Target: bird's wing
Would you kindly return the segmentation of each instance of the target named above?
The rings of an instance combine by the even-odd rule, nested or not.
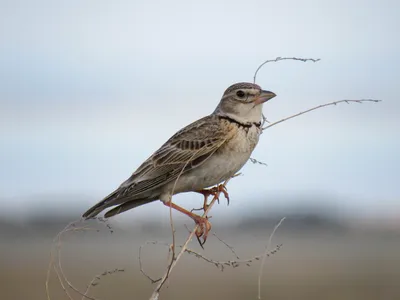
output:
[[[181,174],[200,166],[220,147],[233,136],[233,132],[230,127],[221,126],[221,121],[216,115],[210,115],[191,124],[179,131],[173,136],[158,150],[149,158],[117,189],[82,215],[86,218],[91,218],[95,216],[103,210],[108,207],[130,202],[132,207],[146,203],[156,199],[149,199],[149,192],[167,183],[177,179]]]
[[[162,185],[176,179],[181,174],[197,167],[203,163],[220,147],[230,138],[232,134],[231,130],[224,130],[218,117],[212,115],[201,119],[189,125],[178,132],[173,136],[135,171],[130,178],[121,185],[119,189],[121,193],[120,196],[127,196],[130,198],[145,193]]]

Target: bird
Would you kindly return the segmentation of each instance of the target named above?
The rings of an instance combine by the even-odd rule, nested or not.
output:
[[[197,238],[203,236],[204,243],[211,228],[211,225],[206,217],[202,217],[177,205],[172,202],[172,195],[187,192],[197,192],[204,195],[205,206],[208,196],[222,191],[229,202],[229,196],[225,187],[220,183],[235,175],[249,159],[259,140],[262,129],[262,109],[265,102],[275,97],[275,93],[263,89],[257,84],[245,82],[240,82],[232,85],[225,90],[219,103],[212,113],[188,125],[177,132],[146,160],[139,166],[135,172],[114,191],[85,212],[82,217],[86,219],[94,218],[105,209],[112,208],[103,215],[108,218],[142,205],[159,200],[165,205],[183,213],[194,220],[199,229],[196,233]]]

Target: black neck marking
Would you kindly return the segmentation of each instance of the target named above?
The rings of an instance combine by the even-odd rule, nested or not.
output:
[[[257,126],[255,127],[260,128],[261,126],[261,122],[246,123],[242,123],[234,119],[227,116],[220,116],[221,119],[224,119],[229,121],[230,122],[235,123],[240,126],[246,128],[251,128],[253,126]]]

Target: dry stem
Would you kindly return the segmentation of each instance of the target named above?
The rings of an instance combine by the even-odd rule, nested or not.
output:
[[[87,295],[88,295],[91,288],[97,286],[102,277],[113,274],[126,271],[124,270],[126,269],[118,269],[118,268],[111,270],[107,270],[100,274],[94,276],[93,278],[88,285],[83,295],[82,296],[81,300],[85,300],[86,297],[87,299]]]
[[[335,101],[328,103],[320,105],[314,107],[301,112],[282,119],[278,121],[271,123],[267,126],[263,127],[262,130],[264,130],[283,122],[301,115],[326,106],[336,105],[340,103],[344,103],[344,102],[348,104],[355,102],[355,103],[370,102],[380,102],[383,100],[369,99],[362,99],[358,100],[343,100]]]
[[[150,298],[150,300],[158,300],[160,291],[168,278],[173,269],[176,265],[182,256],[186,251],[188,245],[192,239],[196,232],[199,227],[200,226],[196,224],[194,228],[190,233],[188,237],[183,245],[180,250],[175,259],[172,256],[170,266],[162,277],[161,280],[153,292]],[[202,216],[204,218],[206,217],[220,195],[221,192],[218,192],[213,198],[208,206],[204,212]],[[230,180],[231,179],[227,179],[224,183],[225,186]]]
[[[237,259],[240,259],[235,250],[234,251],[234,247],[230,245],[225,241],[219,237],[218,237],[216,233],[214,231],[213,235],[228,248],[233,254]]]
[[[305,62],[309,61],[316,62],[320,61],[320,59],[306,58],[288,57],[277,57],[276,59],[268,60],[265,61],[261,64],[259,66],[256,70],[253,79],[253,83],[257,82],[256,81],[256,77],[260,69],[266,64],[272,62],[278,62],[284,60],[292,60]]]
[[[283,217],[274,228],[269,238],[262,261],[260,266],[258,280],[258,299],[261,299],[261,281],[263,272],[263,268],[267,257],[269,252],[269,248],[272,242],[272,239],[276,231],[281,225],[285,219],[285,217]]]
[[[138,257],[140,270],[143,275],[151,281],[151,283],[155,283],[159,282],[162,278],[153,279],[151,276],[146,273],[143,267],[141,254],[144,246],[149,244],[158,245],[162,245],[170,248],[170,245],[166,243],[157,241],[146,241],[145,244],[140,246],[139,249],[139,253]]]
[[[82,299],[99,300],[95,298],[88,296],[89,290],[91,286],[98,285],[94,282],[99,279],[99,275],[94,277],[84,293],[82,292],[71,283],[68,279],[64,272],[62,264],[62,254],[61,256],[62,243],[64,235],[70,232],[84,231],[91,230],[95,230],[94,228],[90,228],[85,226],[77,227],[76,224],[82,220],[77,220],[68,224],[64,229],[59,232],[53,240],[53,243],[51,247],[50,257],[50,261],[48,266],[45,285],[46,287],[46,292],[47,300],[51,300],[49,285],[50,280],[51,270],[55,272],[58,280],[64,292],[70,300],[74,300],[67,288],[71,289],[80,295]],[[101,276],[114,273],[119,272],[123,272],[124,269],[117,269],[110,271],[106,271],[106,273],[99,274]],[[106,223],[106,225],[112,233],[112,229],[110,225]],[[99,218],[100,222],[105,222],[104,220]]]
[[[383,100],[369,99],[362,99],[358,100],[340,100],[331,102],[316,106],[306,110],[290,116],[284,118],[278,121],[272,123],[268,122],[269,124],[268,126],[262,127],[262,132],[267,129],[278,124],[288,120],[299,116],[317,109],[333,105],[336,105],[342,103],[346,103],[348,104],[353,103],[357,103],[361,104],[364,102],[373,102],[378,103],[376,102],[380,102]],[[249,160],[254,164],[258,164],[267,166],[267,164],[256,159],[251,157]],[[263,120],[265,121],[266,120],[264,116],[263,115]]]
[[[272,250],[250,258],[224,261],[219,261],[205,256],[195,251],[188,248],[187,247],[186,252],[192,255],[216,266],[219,270],[224,271],[225,267],[226,266],[230,267],[235,268],[241,265],[241,264],[245,264],[248,266],[255,261],[258,261],[264,257],[268,257],[276,253],[282,248],[283,244],[279,244],[273,249]]]

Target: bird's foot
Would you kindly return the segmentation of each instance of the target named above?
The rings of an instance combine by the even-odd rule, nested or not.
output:
[[[194,220],[197,226],[196,231],[195,233],[201,247],[203,248],[203,246],[207,239],[208,234],[211,229],[211,223],[209,222],[207,217],[203,217],[190,212],[183,208],[169,201],[170,202],[163,202],[166,206],[170,207],[190,217],[190,218]],[[203,241],[200,240],[201,236],[203,239]]]
[[[220,184],[217,186],[213,187],[209,189],[204,189],[197,192],[203,194],[204,198],[203,210],[206,211],[208,207],[208,205],[207,201],[209,196],[211,195],[217,199],[217,200],[219,204],[219,194],[223,192],[224,196],[227,200],[228,206],[230,200],[228,192],[226,187],[224,184]],[[197,210],[201,210],[199,209],[194,209]]]
[[[195,222],[197,226],[196,232],[195,232],[197,239],[199,243],[202,248],[206,241],[209,233],[212,227],[210,222],[209,222],[207,217],[203,217],[195,215],[195,216],[192,217]],[[201,237],[204,240],[202,241],[201,242]]]

